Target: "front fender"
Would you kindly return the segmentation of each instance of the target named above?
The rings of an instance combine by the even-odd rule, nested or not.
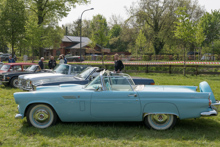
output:
[[[180,117],[179,114],[178,108],[176,107],[177,106],[171,103],[149,103],[147,104],[143,107],[143,113],[144,117],[149,114],[160,114],[158,113],[167,114],[172,114],[178,116],[176,117]]]

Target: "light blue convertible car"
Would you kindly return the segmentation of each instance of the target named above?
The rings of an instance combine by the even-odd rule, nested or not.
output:
[[[19,92],[14,94],[15,101],[18,105],[19,114],[14,117],[18,118],[22,118],[26,117],[29,124],[37,128],[46,128],[56,123],[58,118],[64,122],[76,122],[121,121],[143,121],[147,127],[159,130],[163,130],[172,128],[175,125],[177,118],[181,119],[198,118],[202,116],[216,116],[219,104],[215,99],[211,89],[207,82],[200,82],[200,92],[197,92],[197,86],[177,86],[135,85],[130,76],[126,74],[113,74],[107,71],[102,71],[95,79],[85,86],[74,84],[67,84],[56,86],[37,87],[36,91],[32,92]]]

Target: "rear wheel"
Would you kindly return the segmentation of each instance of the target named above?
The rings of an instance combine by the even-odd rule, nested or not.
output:
[[[35,104],[31,106],[28,109],[26,117],[27,117],[27,123],[28,121],[29,125],[31,125],[37,128],[43,129],[55,124],[57,120],[57,116],[53,109],[49,106],[44,104]]]
[[[149,114],[151,115],[147,115],[144,120],[145,125],[149,128],[152,128],[156,130],[165,130],[173,128],[176,123],[177,119],[178,118],[174,115],[170,114]]]
[[[18,77],[13,77],[15,78],[12,78],[10,82],[10,86],[14,88],[18,88]]]

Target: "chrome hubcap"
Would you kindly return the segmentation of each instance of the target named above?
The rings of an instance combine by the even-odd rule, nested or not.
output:
[[[154,121],[157,123],[164,123],[166,120],[167,122],[168,116],[164,114],[157,114],[153,116]]]
[[[18,87],[18,82],[19,84],[18,80],[14,80],[13,83],[15,87]]]
[[[41,109],[37,110],[34,114],[34,119],[39,122],[43,123],[48,121],[49,119],[48,120],[49,116],[49,115],[47,111],[43,109]]]

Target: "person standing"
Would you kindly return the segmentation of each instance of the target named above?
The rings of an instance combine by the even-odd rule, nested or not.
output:
[[[67,59],[66,59],[64,54],[62,54],[64,60],[64,64],[67,64]]]
[[[8,63],[15,63],[15,61],[10,54],[9,58]]]
[[[60,62],[59,60],[59,64],[64,64],[65,62],[63,58],[64,58],[61,54],[59,57]]]
[[[41,69],[44,69],[44,63],[43,65],[44,57],[41,57],[40,61],[38,63]]]
[[[115,63],[115,71],[116,73],[120,73],[124,67],[124,66],[121,60],[119,60],[119,55],[117,53],[114,55]]]
[[[49,69],[54,69],[56,65],[56,61],[55,61],[53,56],[51,56],[49,62],[48,63]]]

